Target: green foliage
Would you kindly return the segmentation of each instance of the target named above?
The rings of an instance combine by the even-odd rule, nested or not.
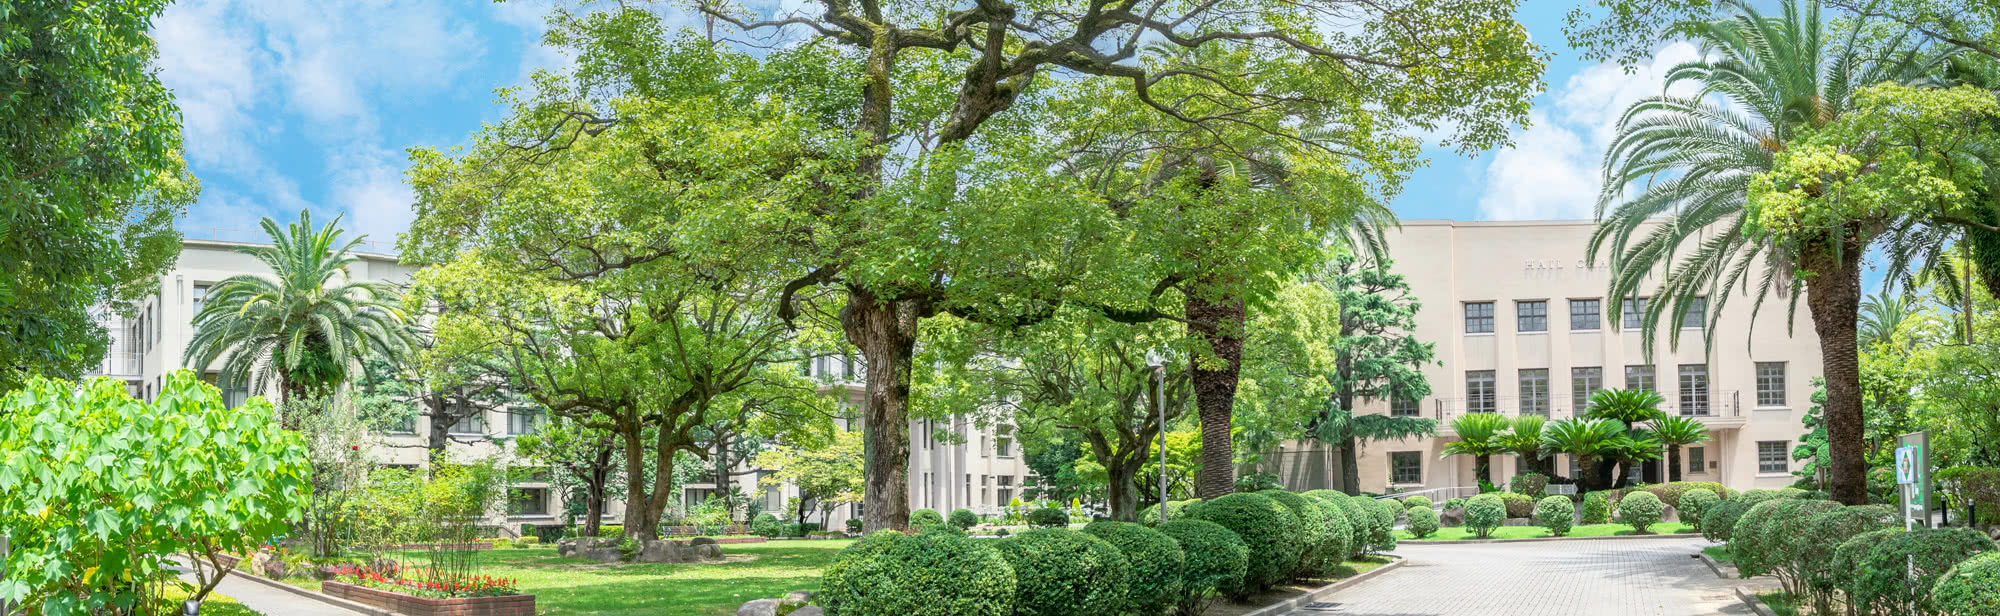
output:
[[[256,397],[234,409],[225,409],[221,393],[185,370],[169,373],[159,397],[151,403],[134,400],[119,381],[95,378],[79,385],[37,378],[0,400],[0,534],[11,535],[12,547],[4,565],[9,577],[0,587],[0,598],[36,613],[58,615],[113,612],[141,598],[132,595],[175,577],[165,559],[174,556],[205,561],[215,553],[251,551],[287,531],[306,507],[309,469],[305,446],[297,434],[280,429],[270,404]]]
[[[1506,451],[1496,439],[1511,428],[1511,423],[1506,417],[1495,413],[1466,413],[1453,418],[1451,426],[1458,439],[1446,443],[1443,449],[1443,456],[1466,456],[1475,458],[1475,477],[1482,481],[1490,481],[1491,474],[1488,465],[1490,456]]]
[[[1496,492],[1495,494],[1504,504],[1508,518],[1529,518],[1535,513],[1536,501],[1526,494],[1514,492]]]
[[[1656,391],[1648,389],[1605,389],[1593,393],[1588,402],[1587,417],[1614,420],[1629,426],[1637,423],[1662,419],[1666,415],[1657,407],[1664,402],[1663,396]]]
[[[1327,562],[1330,558],[1334,566],[1345,559],[1345,553],[1329,554],[1324,551],[1333,540],[1331,536],[1333,528],[1316,502],[1309,501],[1306,497],[1282,490],[1265,490],[1258,493],[1271,499],[1286,507],[1299,522],[1302,534],[1298,538],[1300,542],[1299,560],[1288,569],[1293,577],[1308,577],[1328,568]]]
[[[1704,513],[1707,507],[1721,501],[1714,491],[1706,490],[1691,490],[1683,493],[1679,498],[1679,504],[1676,508],[1680,520],[1698,530],[1703,529]]]
[[[1728,542],[1740,517],[1753,505],[1740,498],[1719,501],[1705,505],[1701,514],[1700,527],[1704,538],[1714,542]]]
[[[1935,611],[1931,603],[1933,585],[1954,566],[1973,556],[1995,551],[1995,542],[1976,529],[1956,528],[1919,529],[1890,536],[1872,549],[1845,590],[1861,605],[1914,605],[1926,613]]]
[[[812,445],[778,444],[757,454],[753,459],[753,466],[773,471],[759,480],[762,486],[794,486],[801,495],[794,504],[798,509],[785,512],[786,517],[802,520],[808,515],[814,504],[824,507],[828,505],[860,502],[864,477],[864,445],[859,431],[835,431],[831,443]],[[917,519],[911,517],[911,528],[917,528]],[[938,517],[937,512],[931,510],[930,517]]]
[[[1238,534],[1250,552],[1242,592],[1254,592],[1269,588],[1281,582],[1288,576],[1303,550],[1301,538],[1304,532],[1301,522],[1285,505],[1259,493],[1233,493],[1190,507],[1186,512],[1187,517],[1213,522]]]
[[[950,515],[948,521],[950,525],[961,530],[968,530],[977,525],[980,520],[978,515],[970,510],[961,508],[953,511]]]
[[[1412,496],[1402,500],[1403,506],[1407,508],[1416,507],[1432,508],[1435,504],[1429,497],[1419,495]]]
[[[1879,598],[1874,595],[1868,586],[1869,578],[1867,567],[1875,549],[1888,543],[1905,532],[1902,528],[1889,528],[1865,532],[1847,539],[1836,546],[1834,558],[1830,566],[1838,588],[1844,594],[1849,605],[1864,613],[1872,613],[1874,607],[1880,604]]]
[[[1351,499],[1358,505],[1368,510],[1372,517],[1369,547],[1373,552],[1387,552],[1395,549],[1396,539],[1393,530],[1395,522],[1403,511],[1397,502],[1389,499],[1378,499],[1362,496],[1358,496]]]
[[[1422,539],[1437,531],[1439,527],[1439,517],[1436,511],[1430,507],[1412,506],[1407,510],[1407,520],[1406,527],[1415,538]]]
[[[1801,520],[1797,517],[1773,520],[1772,536],[1767,537],[1780,553],[1774,560],[1777,572],[1792,585],[1794,592],[1801,590],[1813,597],[1826,597],[1837,589],[1846,572],[1833,568],[1837,548],[1847,540],[1866,532],[1895,527],[1899,516],[1892,508],[1878,505],[1846,506],[1815,513]]]
[[[1498,527],[1506,518],[1506,505],[1495,493],[1477,495],[1468,500],[1465,506],[1465,525],[1474,532],[1475,536],[1482,539],[1489,537],[1493,529]]]
[[[1201,502],[1197,500],[1180,500],[1178,501],[1169,501],[1166,505],[1167,521],[1176,520],[1181,518],[1186,507]],[[1155,504],[1142,509],[1138,517],[1140,523],[1150,526],[1158,526],[1160,522],[1160,504]]]
[[[1514,476],[1509,483],[1509,490],[1513,493],[1522,495],[1530,499],[1541,499],[1548,482],[1548,477],[1538,473],[1522,473]]]
[[[1681,502],[1685,495],[1691,491],[1707,491],[1716,499],[1722,498],[1726,493],[1724,487],[1714,482],[1670,482],[1670,483],[1645,486],[1645,491],[1651,492],[1665,504],[1678,510],[1683,509]]]
[[[1133,567],[1113,544],[1092,535],[1059,528],[1040,528],[1011,536],[997,542],[997,549],[1016,572],[1015,614],[1022,616],[1063,616],[1067,615],[1116,616],[1124,610],[1129,596]]]
[[[1365,524],[1373,520],[1358,521],[1350,518],[1345,509],[1325,498],[1302,493],[1302,498],[1320,510],[1326,521],[1329,531],[1317,552],[1320,557],[1320,569],[1318,573],[1322,575],[1333,568],[1341,566],[1344,561],[1359,554],[1366,547],[1355,542],[1357,524]]]
[[[1364,400],[1422,400],[1432,392],[1421,367],[1435,362],[1435,344],[1423,342],[1409,333],[1416,330],[1415,314],[1421,307],[1403,275],[1394,272],[1388,261],[1365,258],[1354,251],[1344,251],[1329,264],[1322,283],[1337,311],[1338,334],[1333,340],[1333,369],[1326,372],[1326,385],[1335,395],[1311,434],[1315,439],[1342,449],[1343,460],[1351,466],[1353,451],[1361,443],[1433,435],[1437,426],[1436,419],[1355,413],[1355,403]],[[1342,484],[1349,489],[1359,489],[1350,481],[1358,481],[1358,469],[1346,468]]]
[[[1599,491],[1586,494],[1582,502],[1581,523],[1586,524],[1601,524],[1609,522],[1611,511],[1609,497],[1607,493]]]
[[[1348,550],[1349,558],[1360,556],[1370,549],[1373,540],[1374,516],[1373,512],[1356,506],[1353,497],[1335,490],[1313,490],[1305,495],[1317,497],[1340,510],[1349,525]]]
[[[1940,614],[1975,616],[1986,616],[2000,612],[2000,553],[1989,552],[1973,556],[1955,565],[1933,584],[1928,604]]]
[[[1565,536],[1573,525],[1576,512],[1575,505],[1566,495],[1552,495],[1543,498],[1536,503],[1535,518],[1538,524],[1548,529],[1552,536]]]
[[[1042,528],[1065,528],[1071,523],[1070,515],[1063,509],[1051,507],[1044,507],[1029,512],[1027,516],[1027,522],[1031,527]],[[913,514],[911,519],[915,520],[916,514]]]
[[[848,547],[823,571],[820,591],[813,598],[830,616],[1013,616],[1015,612],[1016,579],[1014,569],[989,543],[949,533],[904,534],[894,531],[877,531]]]
[[[1937,481],[1950,487],[1962,516],[1970,518],[1970,510],[1977,510],[1981,518],[2000,519],[2000,468],[1961,466],[1939,471],[1936,475]]]
[[[782,529],[782,524],[774,515],[767,513],[760,513],[751,521],[750,528],[753,534],[765,537],[777,537]]]
[[[1829,501],[1809,501],[1794,499],[1771,498],[1757,503],[1748,508],[1735,522],[1729,538],[1730,551],[1739,569],[1751,575],[1773,572],[1784,562],[1782,547],[1790,538],[1780,533],[1780,526],[1802,523],[1811,515],[1839,508],[1840,504]]]
[[[1467,499],[1462,497],[1454,497],[1443,502],[1439,509],[1445,512],[1461,509],[1465,506]]]
[[[935,510],[929,509],[919,509],[911,512],[909,518],[910,528],[920,530],[926,527],[936,525],[945,525],[945,518]]]
[[[1618,505],[1618,521],[1634,527],[1635,533],[1644,534],[1648,527],[1659,522],[1664,512],[1664,504],[1655,496],[1649,492],[1636,492],[1621,499]]]
[[[1580,468],[1592,469],[1600,457],[1617,454],[1631,447],[1632,443],[1624,425],[1615,420],[1600,418],[1572,418],[1548,423],[1542,430],[1542,447],[1545,454],[1567,453],[1575,459]],[[1588,492],[1595,491],[1593,473],[1587,472],[1578,478],[1579,489]]]
[[[1173,519],[1157,528],[1160,532],[1175,540],[1183,551],[1185,562],[1176,603],[1180,614],[1199,614],[1213,595],[1241,593],[1249,560],[1249,549],[1237,534],[1220,525],[1202,519]]]
[[[1172,538],[1156,530],[1137,524],[1104,520],[1085,525],[1083,532],[1107,541],[1122,554],[1131,567],[1128,600],[1129,612],[1139,614],[1163,614],[1178,601],[1181,595],[1182,572],[1185,568],[1185,558],[1181,546]]]

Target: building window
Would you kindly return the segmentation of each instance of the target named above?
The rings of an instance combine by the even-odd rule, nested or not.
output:
[[[192,316],[199,314],[211,285],[199,284],[193,285],[192,298],[191,323],[192,321]]]
[[[1588,331],[1599,330],[1601,326],[1601,300],[1597,299],[1569,299],[1571,330],[1576,331]]]
[[[1011,505],[1013,500],[1013,488],[1014,476],[1000,476],[996,478],[997,490],[997,504],[1002,506]]]
[[[486,433],[486,419],[483,411],[474,411],[460,419],[449,428],[448,432],[452,434],[460,434],[477,435]],[[463,412],[463,406],[454,405],[454,411]]]
[[[1701,446],[1692,446],[1687,448],[1687,472],[1692,473],[1704,473],[1706,469],[1705,448]]]
[[[1012,451],[1013,437],[1012,439],[1013,426],[1003,424],[995,427],[994,453],[997,458],[1009,458],[1013,456]]]
[[[1643,315],[1648,306],[1648,298],[1641,297],[1636,299],[1628,298],[1622,300],[1621,318],[1623,329],[1637,329],[1641,327]]]
[[[1465,303],[1465,333],[1493,333],[1494,307],[1492,302]]]
[[[1496,412],[1495,370],[1484,370],[1482,371],[1468,371],[1466,378],[1467,400],[1467,410],[1471,412]]]
[[[921,447],[926,450],[930,449],[934,442],[934,436],[933,432],[934,426],[933,421],[926,419],[923,423],[923,435],[921,439]]]
[[[1517,332],[1547,332],[1547,302],[1542,300],[1517,301]]]
[[[1788,450],[1789,441],[1759,441],[1757,445],[1758,449],[1758,467],[1759,473],[1770,474],[1788,472]]]
[[[545,488],[512,488],[509,494],[508,514],[512,516],[537,516],[548,515],[549,507],[549,491]]]
[[[1519,371],[1519,385],[1520,413],[1525,414],[1548,415],[1550,411],[1549,371],[1545,369],[1524,369]]]
[[[852,380],[855,376],[855,359],[851,353],[843,354],[842,363],[842,375],[844,379]]]
[[[508,417],[508,435],[521,435],[533,433],[540,422],[540,413],[531,411],[525,412],[509,412]]]
[[[1689,301],[1681,317],[1680,328],[1699,329],[1705,327],[1706,297],[1695,297]]]
[[[1625,389],[1640,389],[1652,391],[1657,391],[1653,365],[1628,365],[1625,369]]]
[[[1572,371],[1572,411],[1579,415],[1588,408],[1590,398],[1594,393],[1603,389],[1602,367],[1574,367]]]
[[[1392,473],[1391,482],[1397,484],[1418,484],[1422,482],[1421,471],[1422,452],[1391,452],[1391,459]]]
[[[1682,415],[1709,415],[1710,405],[1708,371],[1706,364],[1681,364],[1679,368],[1679,397]]]
[[[1414,400],[1401,397],[1393,397],[1391,401],[1391,416],[1402,417],[1415,417],[1420,415],[1420,405],[1418,400]]]
[[[1781,407],[1786,405],[1786,362],[1756,362],[1755,367],[1756,371],[1757,405],[1761,407]]]
[[[983,474],[980,478],[980,505],[992,505],[991,497],[992,495],[990,482],[991,476]]]

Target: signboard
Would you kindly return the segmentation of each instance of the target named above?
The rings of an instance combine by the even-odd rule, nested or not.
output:
[[[1929,473],[1928,450],[1928,432],[1919,431],[1901,436],[1896,454],[1897,466],[1897,479],[1900,486],[1901,501],[1907,529],[1919,525],[1928,527],[1930,523],[1929,516],[1933,495]]]
[[[1896,483],[1900,485],[1910,485],[1916,483],[1916,478],[1914,458],[1916,449],[1908,446],[1904,446],[1895,449],[1896,468]]]

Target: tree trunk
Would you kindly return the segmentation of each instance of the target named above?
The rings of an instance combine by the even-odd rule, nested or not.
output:
[[[624,520],[624,530],[627,536],[650,539],[656,534],[659,517],[649,505],[651,492],[665,490],[670,482],[670,475],[658,476],[653,491],[649,491],[645,485],[646,449],[642,430],[634,422],[620,426],[620,436],[623,443],[626,468],[627,498]]]
[[[1106,467],[1109,482],[1107,499],[1110,511],[1110,519],[1122,522],[1137,522],[1138,500],[1140,493],[1136,481],[1136,477],[1142,465],[1128,462]]]
[[[1233,492],[1235,481],[1231,427],[1234,395],[1238,385],[1243,343],[1242,334],[1247,313],[1242,299],[1231,298],[1215,301],[1203,297],[1198,290],[1187,295],[1185,306],[1188,333],[1207,345],[1220,365],[1205,365],[1207,357],[1192,356],[1190,368],[1202,434],[1201,466],[1196,484],[1197,497],[1204,499],[1216,498]]]
[[[610,443],[601,441],[586,484],[587,496],[585,530],[585,536],[598,536],[604,511],[607,505],[607,491],[610,474],[612,456],[616,453]]]
[[[1342,483],[1341,489],[1348,495],[1359,495],[1358,452],[1357,454],[1358,440],[1350,434],[1345,440],[1341,449]]]
[[[1669,445],[1667,448],[1668,472],[1669,482],[1677,482],[1682,480],[1680,445]]]
[[[427,451],[427,460],[433,467],[442,460],[448,443],[448,432],[455,422],[445,414],[445,405],[433,395],[426,394],[421,398],[430,419],[426,445]]]
[[[1807,303],[1820,344],[1827,392],[1824,413],[1829,441],[1831,498],[1846,505],[1867,505],[1863,407],[1859,379],[1858,348],[1856,327],[1861,293],[1859,264],[1863,251],[1857,240],[1845,238],[1848,245],[1836,250],[1822,244],[1810,245],[1801,256],[1801,267],[1812,274],[1807,283]]]
[[[734,520],[735,504],[730,488],[729,460],[728,451],[728,433],[719,427],[716,432],[714,457],[716,477],[714,482],[717,495],[721,497],[730,518]]]
[[[866,393],[863,405],[865,497],[864,532],[907,528],[909,512],[908,468],[910,453],[908,402],[912,361],[920,313],[915,302],[907,300],[880,300],[864,289],[850,287],[848,303],[839,315],[848,340],[861,349],[866,361]]]
[[[1595,490],[1598,483],[1596,479],[1596,461],[1590,456],[1577,455],[1575,458],[1578,471],[1576,479],[1579,495],[1590,492]]]
[[[1487,485],[1493,485],[1490,460],[1490,455],[1479,455],[1475,457],[1475,479],[1482,484]]]

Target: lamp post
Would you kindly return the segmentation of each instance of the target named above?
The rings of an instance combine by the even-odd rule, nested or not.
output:
[[[1166,415],[1166,396],[1165,387],[1166,367],[1162,361],[1153,364],[1151,367],[1155,377],[1159,417],[1159,441],[1160,457],[1159,484],[1160,522],[1163,526],[1167,521],[1168,508],[1167,503],[1167,487],[1166,434],[1167,430]]]

